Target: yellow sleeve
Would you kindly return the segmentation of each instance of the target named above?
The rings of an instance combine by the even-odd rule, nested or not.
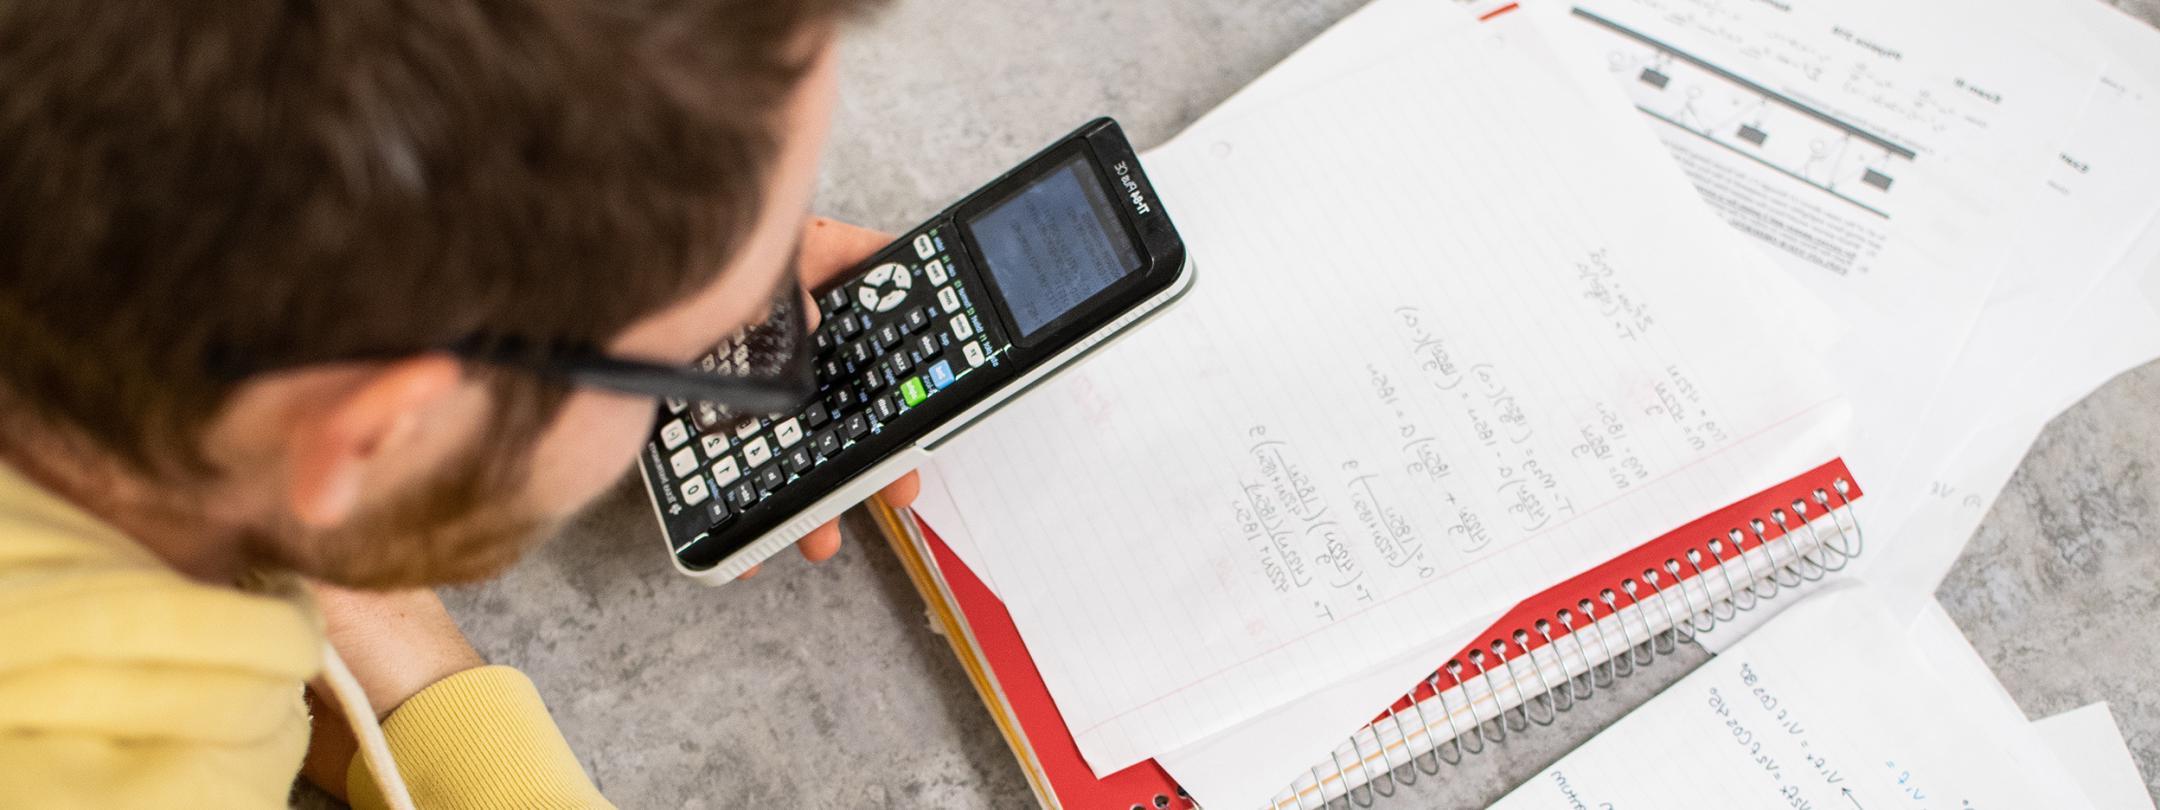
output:
[[[382,723],[389,747],[416,806],[427,810],[492,807],[545,808],[612,808],[592,784],[553,721],[532,682],[518,670],[503,666],[485,666],[457,673],[434,684],[405,701]],[[362,758],[356,755],[348,768],[347,788],[355,810],[375,810],[386,806]]]

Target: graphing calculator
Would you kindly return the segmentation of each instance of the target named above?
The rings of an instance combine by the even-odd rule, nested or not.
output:
[[[1185,248],[1119,125],[1104,117],[1087,124],[901,237],[816,298],[822,317],[811,338],[818,393],[797,408],[727,428],[701,416],[710,406],[676,401],[666,402],[639,463],[672,559],[679,571],[715,585],[725,583],[928,459],[941,442],[1172,302],[1193,282]]]

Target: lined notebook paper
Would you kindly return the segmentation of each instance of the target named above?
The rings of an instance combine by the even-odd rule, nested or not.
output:
[[[1826,320],[1806,297],[1698,205],[1656,146],[1607,99],[1586,98],[1526,27],[1504,23],[1437,39],[1419,53],[1312,87],[1296,102],[1197,126],[1147,158],[1151,175],[1197,258],[1198,286],[1176,310],[936,451],[946,513],[924,512],[1000,593],[1090,767],[1105,774],[1245,721],[1395,658],[1650,538],[1830,458],[1843,414],[1811,345]]]
[[[1868,589],[1840,587],[1804,600],[1493,805],[1501,810],[1538,810],[1543,808],[1740,807],[1889,810],[1924,808],[2088,808],[2085,797],[1939,609],[1908,630],[1897,628],[1899,617]]]

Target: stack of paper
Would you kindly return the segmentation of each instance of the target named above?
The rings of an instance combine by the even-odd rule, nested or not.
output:
[[[1198,291],[1183,309],[942,449],[920,510],[1008,605],[1089,764],[1103,774],[1152,756],[1208,807],[1263,803],[1514,601],[1824,454],[1841,454],[1872,490],[1865,514],[1880,548],[1855,566],[1897,618],[1955,637],[1929,596],[2045,421],[2117,372],[2160,355],[2160,110],[2160,33],[2093,0],[1809,0],[1534,0],[1521,4],[1375,0],[1146,158],[1198,259]],[[1608,486],[1525,487],[1521,511],[1476,516],[1454,494],[1508,492],[1568,453],[1562,435],[1599,416],[1646,437],[1635,469]],[[1700,392],[1714,418],[1667,436],[1637,419],[1645,393],[1678,385]],[[1596,744],[1578,757],[1610,760],[1678,726],[1631,719],[1634,739]],[[1770,642],[1786,667],[1824,641],[1802,621]],[[1911,755],[1962,786],[1989,786],[1990,775],[1932,753]],[[1467,422],[1421,423],[1427,398],[1461,394]],[[1925,659],[1862,673],[1872,682],[1905,683]],[[1877,753],[1850,749],[1852,777],[1879,780]],[[1430,478],[1414,486],[1362,473],[1405,466]],[[1694,680],[1724,684],[1743,663],[1720,662]],[[1445,537],[1403,536],[1409,523],[1454,525]],[[1861,710],[1810,697],[1820,718]],[[1084,467],[1132,474],[1015,476]],[[1592,305],[1551,310],[1556,290]],[[1955,747],[1961,735],[1912,738]]]

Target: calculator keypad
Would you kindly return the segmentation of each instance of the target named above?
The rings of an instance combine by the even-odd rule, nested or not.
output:
[[[700,419],[708,404],[670,402],[652,441],[659,450],[648,470],[661,479],[654,486],[680,496],[674,515],[666,520],[670,545],[679,553],[752,510],[765,499],[933,399],[972,369],[997,360],[1007,347],[983,327],[990,313],[977,311],[951,257],[948,228],[938,227],[908,237],[899,253],[817,297],[822,318],[811,339],[820,393],[798,411],[755,420],[728,431],[719,417]]]

